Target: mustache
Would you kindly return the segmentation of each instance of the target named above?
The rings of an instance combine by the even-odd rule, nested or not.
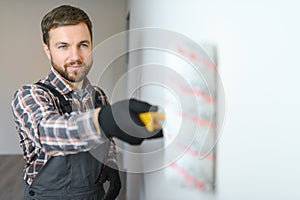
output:
[[[75,61],[73,61],[65,64],[64,66],[67,67],[74,65],[80,65],[81,66],[85,64],[81,61],[79,60]]]

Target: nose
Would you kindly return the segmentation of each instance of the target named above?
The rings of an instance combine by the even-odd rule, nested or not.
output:
[[[70,59],[72,62],[80,60],[81,56],[80,50],[78,48],[74,47],[74,49],[73,47],[70,53]]]

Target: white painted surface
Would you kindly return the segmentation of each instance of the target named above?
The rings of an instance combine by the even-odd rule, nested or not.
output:
[[[300,110],[298,103],[300,99],[299,88],[299,55],[300,37],[299,12],[300,4],[296,1],[273,1],[269,0],[259,1],[203,1],[189,0],[185,1],[173,0],[146,0],[142,1],[130,0],[129,4],[132,20],[132,28],[151,27],[159,27],[172,30],[186,35],[196,41],[207,41],[216,44],[218,51],[219,72],[225,89],[226,101],[226,118],[222,135],[217,147],[217,192],[214,198],[223,200],[256,199],[300,199],[300,193],[298,189],[300,175],[298,171],[300,167],[300,148],[298,144],[300,139],[298,122],[298,114]],[[145,194],[163,193],[171,199],[177,199],[178,195],[176,188],[161,190],[154,184],[163,182],[164,178],[156,179],[143,179],[153,186],[146,189]],[[200,199],[196,197],[187,194],[186,199]],[[144,197],[146,199],[152,195]]]

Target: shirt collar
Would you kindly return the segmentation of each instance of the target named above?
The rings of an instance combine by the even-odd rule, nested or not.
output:
[[[62,94],[67,94],[72,92],[73,90],[68,83],[64,80],[63,79],[59,73],[52,67],[51,68],[48,74],[48,75],[45,79],[45,81],[50,83],[52,85]],[[83,87],[83,89],[89,91],[90,93],[93,89],[90,82],[86,77],[84,80]]]

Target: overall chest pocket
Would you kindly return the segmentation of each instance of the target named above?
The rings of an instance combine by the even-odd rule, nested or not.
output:
[[[94,185],[98,182],[101,170],[102,164],[88,152],[82,152],[72,156],[70,159],[71,167],[71,174],[70,172],[71,178],[71,189],[81,188],[84,187],[88,187]]]

